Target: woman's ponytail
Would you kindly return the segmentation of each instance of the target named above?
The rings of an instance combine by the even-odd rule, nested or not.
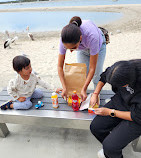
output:
[[[80,17],[76,16],[72,17],[69,23],[70,24],[74,24],[79,27],[80,27],[80,26],[82,23],[82,21]]]

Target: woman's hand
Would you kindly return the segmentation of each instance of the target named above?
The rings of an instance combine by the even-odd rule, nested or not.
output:
[[[86,91],[82,89],[81,92],[81,100],[82,102],[86,100],[87,96],[87,95]]]
[[[21,102],[23,102],[27,99],[24,97],[19,97],[17,100]]]
[[[63,98],[64,99],[67,101],[67,93],[66,89],[62,89],[62,91],[61,95]]]
[[[63,89],[62,88],[58,88],[54,91],[59,94],[61,92],[62,92]]]
[[[96,115],[107,116],[110,114],[111,110],[112,109],[102,107],[100,108],[95,108],[94,111]]]
[[[90,106],[91,104],[93,108],[94,107],[96,103],[97,104],[99,105],[99,98],[98,94],[93,93],[91,97],[90,104]]]
[[[61,95],[63,99],[67,100],[67,92],[65,88],[64,89],[60,88],[57,88],[56,91],[56,93],[60,94],[58,93],[61,92]]]

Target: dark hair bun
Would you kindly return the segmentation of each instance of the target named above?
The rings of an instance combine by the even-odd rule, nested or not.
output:
[[[79,27],[80,27],[80,26],[82,23],[82,21],[80,17],[76,16],[72,17],[69,23],[70,24],[74,24]]]

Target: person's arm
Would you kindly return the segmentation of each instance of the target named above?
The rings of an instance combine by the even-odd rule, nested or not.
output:
[[[129,111],[123,111],[115,110],[114,113],[115,113],[115,117],[119,118],[124,120],[133,121],[131,117],[131,112]],[[110,116],[110,115],[112,111],[112,109],[102,107],[100,108],[93,109],[95,110],[95,114],[97,115],[106,116]]]
[[[58,73],[60,80],[62,84],[62,86],[65,90],[66,86],[65,84],[64,73],[63,68],[65,59],[65,55],[59,54],[58,57]]]
[[[64,73],[63,69],[65,58],[65,54],[59,54],[58,57],[58,74],[63,88],[62,93],[63,94],[61,94],[64,99],[64,95],[67,99],[66,86],[64,77]]]
[[[131,116],[132,120],[139,124],[141,124],[141,92],[138,93],[132,98],[130,102],[130,106]]]
[[[106,77],[107,72],[111,69],[110,68],[109,66],[100,76],[100,79],[93,94],[91,98],[90,105],[94,106],[97,102],[98,105],[99,98],[98,100],[98,96],[101,90],[106,83],[107,82]]]
[[[93,94],[95,94],[99,95],[100,92],[103,87],[106,83],[107,82],[106,79],[106,75],[108,71],[109,69],[110,71],[110,67],[109,67],[100,75],[100,79]]]
[[[86,92],[87,88],[91,81],[94,75],[96,68],[98,58],[98,54],[94,55],[90,55],[90,56],[89,71],[84,85],[81,91],[81,97],[82,101],[85,101],[87,97]]]
[[[115,110],[115,116],[122,119],[126,120],[133,121],[131,117],[131,112],[129,111],[121,111]]]
[[[17,83],[16,79],[14,80],[10,80],[8,86],[7,87],[7,91],[9,95],[13,97],[13,101],[16,100],[21,101],[19,102],[23,102],[27,99],[24,97],[19,97],[18,90],[17,92],[16,81]]]
[[[7,90],[8,94],[14,98],[14,100],[17,100],[19,98],[18,91],[17,93],[15,82],[17,81],[13,80],[10,80],[8,86],[7,85]]]
[[[106,83],[104,83],[100,81],[99,81],[93,94],[95,94],[99,95],[99,94],[101,90],[105,84]]]
[[[96,103],[99,104],[99,100],[98,97],[100,92],[102,88],[105,84],[106,83],[104,83],[100,81],[99,81],[95,90],[91,97],[90,104],[91,106],[92,104],[92,108]]]
[[[55,90],[54,86],[48,83],[43,80],[38,76],[35,75],[37,83],[37,85],[41,86],[42,87],[51,91],[55,91]]]

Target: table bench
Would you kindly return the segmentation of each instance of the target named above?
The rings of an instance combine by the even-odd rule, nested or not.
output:
[[[44,89],[42,89],[44,96],[42,99],[32,99],[32,101],[33,105],[31,109],[27,110],[9,110],[9,109],[4,111],[0,109],[0,137],[6,137],[9,133],[9,131],[6,125],[6,123],[18,124],[31,125],[40,125],[54,127],[64,128],[83,129],[89,129],[90,124],[93,119],[96,116],[92,114],[89,114],[87,110],[83,111],[73,112],[72,107],[69,107],[66,102],[60,95],[58,96],[59,104],[59,108],[55,109],[52,107],[51,92]],[[100,100],[100,106],[104,105],[107,101],[106,100],[111,98],[114,94],[111,90],[103,90],[101,91]],[[6,88],[4,88],[0,93],[0,105],[5,102],[11,99],[11,98],[8,94]],[[132,142],[133,148],[136,151],[141,151],[141,141],[139,138]],[[37,109],[35,108],[35,104],[37,104],[38,100],[40,100],[44,103],[44,107]],[[92,91],[88,90],[87,93],[92,93]]]

